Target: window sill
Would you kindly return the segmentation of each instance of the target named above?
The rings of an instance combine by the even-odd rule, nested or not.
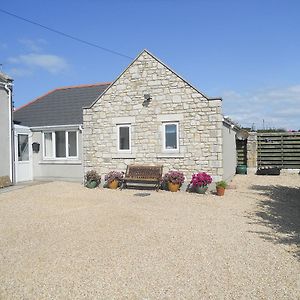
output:
[[[155,157],[160,158],[184,158],[184,155],[179,153],[160,153],[162,154],[157,154],[157,156]]]
[[[130,153],[116,153],[118,154],[113,154],[112,157],[112,159],[134,159],[137,157],[134,154]]]
[[[67,160],[63,159],[65,160],[44,160],[39,162],[39,164],[43,164],[47,165],[45,164],[52,165],[81,165],[82,163],[81,161],[77,160]]]

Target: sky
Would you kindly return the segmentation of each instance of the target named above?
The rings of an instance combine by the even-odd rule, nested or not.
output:
[[[16,0],[4,2],[0,5],[1,9],[64,33],[113,51],[111,52],[87,45],[0,12],[0,25],[2,33],[0,37],[0,61],[2,71],[14,78],[14,104],[18,107],[55,88],[73,85],[113,81],[143,49],[147,49],[198,89],[209,97],[223,97],[223,114],[245,127],[264,128],[283,128],[289,130],[300,130],[300,1],[296,0],[162,0],[112,0],[108,1],[94,0]],[[119,52],[125,56],[113,54]]]

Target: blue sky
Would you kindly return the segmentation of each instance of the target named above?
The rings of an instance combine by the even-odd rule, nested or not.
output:
[[[244,126],[250,126],[254,123],[256,128],[266,127],[282,127],[288,129],[300,129],[300,1],[286,0],[253,0],[249,1],[235,0],[141,0],[105,1],[87,0],[83,1],[73,0],[26,0],[4,1],[0,8],[55,29],[135,58],[145,48],[151,52],[204,93],[212,97],[220,95],[223,99],[223,113]],[[17,107],[55,88],[63,86],[113,81],[132,60],[88,46],[4,14],[0,12],[0,24],[2,31],[0,38],[0,61],[3,65],[1,70],[15,78],[14,100]]]

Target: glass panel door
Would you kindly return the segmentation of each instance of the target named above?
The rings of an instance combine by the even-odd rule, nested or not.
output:
[[[28,135],[26,134],[18,134],[18,161],[29,161],[29,150]]]

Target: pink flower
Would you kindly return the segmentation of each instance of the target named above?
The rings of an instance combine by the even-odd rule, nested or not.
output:
[[[212,177],[206,173],[204,172],[198,172],[200,173],[193,174],[190,183],[191,184],[195,187],[202,186],[206,186],[212,182]]]

